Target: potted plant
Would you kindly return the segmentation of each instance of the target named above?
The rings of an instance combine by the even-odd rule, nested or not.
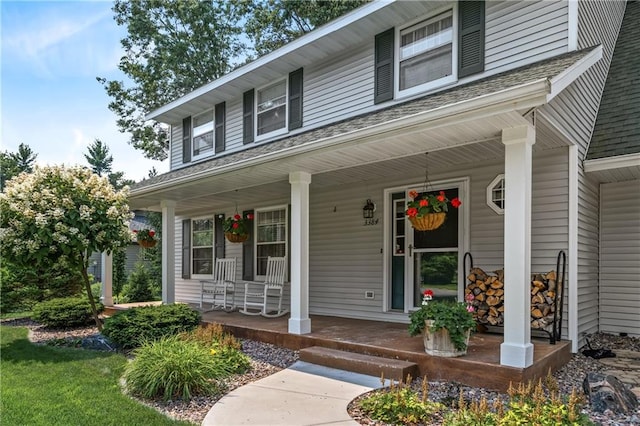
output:
[[[133,232],[139,245],[145,248],[150,248],[155,246],[157,242],[155,238],[155,231],[152,229],[141,229],[139,230],[134,230]]]
[[[476,325],[473,314],[474,309],[469,300],[465,303],[452,301],[433,301],[433,291],[425,289],[421,307],[410,314],[409,334],[414,336],[424,333],[425,352],[431,355],[450,357],[460,356],[466,353],[470,332]]]
[[[457,208],[462,204],[458,197],[449,200],[446,196],[444,191],[441,191],[436,195],[432,193],[425,193],[421,196],[417,191],[413,190],[408,192],[411,199],[407,204],[407,210],[404,212],[416,230],[423,231],[436,229],[442,225],[446,217],[446,212],[448,212],[448,204],[450,203],[452,207]]]
[[[238,243],[246,241],[248,238],[251,224],[249,223],[255,217],[250,213],[244,218],[237,213],[225,219],[223,223],[223,230],[227,240],[233,243]]]

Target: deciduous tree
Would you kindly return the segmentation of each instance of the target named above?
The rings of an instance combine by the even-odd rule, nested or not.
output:
[[[132,216],[127,203],[128,190],[115,191],[106,178],[97,175],[85,168],[52,167],[36,168],[33,173],[20,175],[7,183],[4,193],[0,194],[0,255],[11,263],[24,267],[30,265],[37,268],[45,268],[49,265],[62,261],[81,274],[87,295],[90,301],[98,328],[102,326],[91,291],[91,284],[88,274],[89,258],[92,252],[110,252],[127,245],[131,240],[128,224]]]

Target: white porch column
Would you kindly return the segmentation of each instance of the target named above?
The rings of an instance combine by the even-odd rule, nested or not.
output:
[[[530,318],[531,242],[531,212],[532,146],[535,142],[535,130],[532,126],[526,125],[502,130],[502,141],[505,146],[505,203],[504,226],[504,274],[505,278],[504,295],[504,340],[501,346],[500,363],[504,365],[523,368],[533,364],[533,347],[531,343]]]
[[[102,283],[101,290],[101,294],[102,302],[104,306],[113,306],[112,288],[113,276],[112,258],[112,254],[107,254],[107,252],[101,252],[101,279]]]
[[[163,304],[171,304],[175,303],[175,202],[166,200],[161,202],[162,212],[162,300]]]
[[[311,332],[311,322],[309,316],[309,185],[311,181],[311,175],[306,172],[292,172],[289,176],[289,181],[291,185],[291,233],[290,237],[291,251],[291,314],[288,325],[288,332],[294,334],[305,334]]]

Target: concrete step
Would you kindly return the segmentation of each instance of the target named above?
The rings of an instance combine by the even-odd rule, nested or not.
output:
[[[299,350],[299,359],[302,361],[334,368],[378,377],[384,374],[385,379],[391,379],[398,380],[405,379],[410,374],[413,378],[417,377],[419,371],[417,364],[407,361],[392,359],[333,349],[316,346],[312,346]]]

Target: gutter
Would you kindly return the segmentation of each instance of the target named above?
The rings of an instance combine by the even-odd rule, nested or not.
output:
[[[586,173],[633,167],[640,167],[640,153],[632,153],[634,154],[619,155],[610,157],[587,160],[584,161],[584,169]]]

